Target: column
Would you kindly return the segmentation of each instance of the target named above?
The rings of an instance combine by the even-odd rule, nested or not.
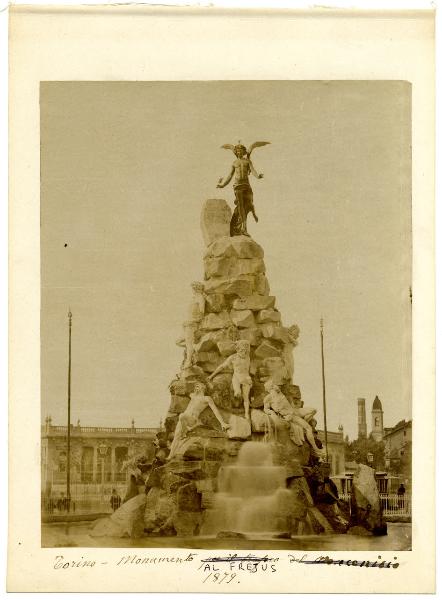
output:
[[[111,481],[112,485],[114,485],[116,477],[115,474],[115,451],[116,449],[114,445],[112,445],[111,448]]]
[[[98,454],[96,445],[94,445],[93,450],[93,482],[96,483],[97,481],[97,454]]]

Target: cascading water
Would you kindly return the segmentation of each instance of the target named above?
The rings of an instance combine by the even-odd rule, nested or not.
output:
[[[287,510],[291,503],[291,493],[286,488],[286,469],[282,466],[273,466],[272,449],[270,444],[263,442],[245,442],[241,448],[235,464],[222,467],[218,474],[218,491],[215,495],[213,506],[206,516],[206,520],[202,533],[207,534],[216,534],[223,531],[242,533],[276,534],[287,530]]]

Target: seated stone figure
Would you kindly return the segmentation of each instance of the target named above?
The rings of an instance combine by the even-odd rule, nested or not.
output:
[[[210,408],[219,422],[223,430],[227,430],[230,426],[224,422],[223,418],[211,397],[205,395],[205,383],[199,382],[195,384],[194,392],[190,396],[190,401],[185,411],[180,414],[169,453],[168,459],[171,459],[177,452],[182,442],[186,437],[188,432],[201,424],[199,418],[202,412],[208,407]]]
[[[282,418],[290,424],[290,436],[293,442],[297,445],[301,445],[306,437],[316,456],[322,457],[323,453],[316,444],[311,426],[306,419],[311,419],[316,412],[316,409],[302,408],[295,408],[287,399],[276,384],[272,380],[268,380],[265,385],[265,388],[268,393],[264,400],[264,412],[270,416],[274,415]]]

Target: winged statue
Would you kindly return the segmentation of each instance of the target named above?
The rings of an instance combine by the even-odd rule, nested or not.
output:
[[[250,172],[258,179],[262,179],[264,175],[257,173],[250,158],[252,152],[255,148],[265,146],[271,142],[259,141],[252,143],[248,149],[239,141],[237,145],[229,144],[225,144],[220,147],[224,149],[232,150],[237,159],[233,162],[229,175],[224,179],[220,177],[217,188],[225,188],[234,176],[233,186],[235,195],[235,206],[230,225],[230,236],[243,235],[249,235],[247,232],[247,216],[250,211],[257,223],[258,221],[253,202],[253,194],[249,179]]]

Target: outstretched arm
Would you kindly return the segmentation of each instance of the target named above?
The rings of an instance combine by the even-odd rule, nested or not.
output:
[[[230,355],[221,365],[219,365],[211,375],[209,375],[208,379],[210,380],[216,376],[222,369],[229,365],[232,360],[232,356],[234,355]]]
[[[258,174],[255,169],[251,160],[249,158],[249,164],[251,173],[257,178],[259,179],[263,178],[263,174]]]
[[[223,430],[226,429],[230,428],[230,425],[226,423],[225,422],[222,417],[216,405],[211,397],[207,396],[206,398],[209,406],[213,412],[215,416],[219,422]]]
[[[265,414],[269,415],[276,414],[272,409],[271,406],[271,397],[269,393],[264,399],[264,403],[263,410]]]
[[[216,187],[219,188],[224,188],[231,180],[234,174],[235,170],[234,166],[232,166],[231,170],[223,184],[222,181],[222,177]]]

